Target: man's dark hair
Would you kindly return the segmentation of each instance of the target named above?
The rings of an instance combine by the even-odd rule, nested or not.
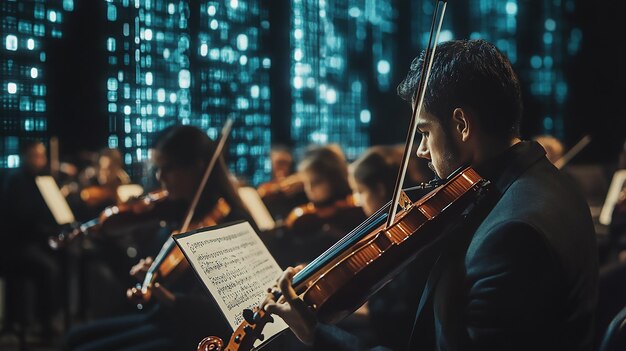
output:
[[[488,133],[498,138],[518,136],[522,113],[522,105],[519,81],[511,66],[510,62],[494,45],[483,40],[459,40],[441,43],[437,46],[430,76],[424,100],[424,110],[435,116],[444,125],[449,121],[454,109],[459,107],[467,109],[475,114],[482,128]],[[397,88],[398,95],[406,101],[413,102],[414,97],[420,77],[424,56],[424,51],[420,56],[413,60],[406,78]]]

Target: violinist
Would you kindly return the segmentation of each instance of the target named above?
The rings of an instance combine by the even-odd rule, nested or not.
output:
[[[413,330],[402,342],[412,350],[592,350],[593,321],[597,294],[597,258],[593,224],[585,200],[563,178],[559,171],[546,159],[544,149],[535,142],[522,141],[518,135],[522,111],[520,84],[508,60],[494,45],[482,40],[460,40],[441,43],[436,49],[421,111],[417,116],[417,127],[422,136],[417,155],[430,161],[438,176],[444,179],[462,165],[470,165],[482,176],[492,182],[495,197],[483,215],[464,221],[453,237],[442,246],[437,260],[431,270],[421,297],[414,297],[419,303]],[[281,316],[300,340],[318,350],[363,350],[370,347],[361,340],[336,327],[319,322],[309,306],[297,296],[290,281],[301,268],[287,268],[274,287],[283,294],[277,302],[270,292],[261,306],[268,312]],[[413,104],[421,102],[415,95],[425,57],[423,54],[412,62],[408,75],[398,88],[399,96]]]
[[[157,303],[141,313],[98,321],[73,329],[67,336],[67,348],[74,350],[100,349],[104,350],[123,349],[162,350],[193,349],[207,330],[215,330],[219,333],[228,333],[228,327],[222,320],[217,309],[206,299],[205,294],[191,270],[187,270],[169,285],[158,283],[154,285],[152,292]],[[178,201],[187,206],[193,198],[216,146],[205,133],[195,127],[178,125],[165,130],[156,143],[156,158],[157,176],[163,188],[168,191],[170,201]],[[202,193],[192,222],[207,220],[209,215],[214,223],[221,223],[250,218],[233,185],[230,181],[230,175],[223,160],[220,156],[209,178],[206,187]],[[130,270],[131,275],[140,281],[152,262],[152,257],[146,257]],[[171,220],[161,234],[161,245],[171,233],[171,228],[179,228],[178,222],[181,218],[177,221]]]
[[[349,183],[347,163],[341,149],[336,144],[331,146],[315,147],[308,150],[299,165],[298,170],[303,180],[305,192],[309,201],[307,204],[294,208],[288,216],[285,222],[295,243],[295,261],[301,262],[312,259],[359,223],[364,220],[365,216],[361,208],[357,207],[352,196],[352,190]]]
[[[45,145],[40,141],[29,141],[21,145],[21,164],[19,168],[7,176],[3,184],[2,211],[4,218],[1,238],[3,250],[0,258],[0,263],[4,266],[2,270],[17,277],[26,277],[35,283],[36,291],[36,310],[37,316],[42,323],[42,337],[47,339],[57,333],[60,329],[60,321],[61,271],[60,262],[47,245],[47,237],[59,229],[57,224],[50,210],[47,206],[35,182],[35,177],[49,174],[48,167],[48,159]],[[9,294],[8,312],[10,318],[16,318],[15,313],[10,307],[18,305],[15,300],[19,297]]]

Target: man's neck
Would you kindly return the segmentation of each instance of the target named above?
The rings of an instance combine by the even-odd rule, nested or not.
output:
[[[477,149],[474,157],[473,164],[479,165],[489,161],[497,157],[503,153],[511,147],[521,141],[519,138],[515,137],[505,141],[493,141],[482,143],[480,148]]]

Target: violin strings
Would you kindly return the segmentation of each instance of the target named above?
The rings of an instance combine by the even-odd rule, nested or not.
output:
[[[382,222],[386,217],[385,215],[389,206],[391,205],[392,201],[390,201],[382,207],[337,242],[312,261],[301,271],[293,277],[293,285],[296,286],[303,280],[307,278],[320,264],[324,264],[333,259],[345,249],[346,245],[350,245],[363,237],[363,233],[367,233],[371,230],[373,226],[382,224]],[[432,181],[427,183],[423,183],[419,185],[405,189],[404,192],[411,192],[417,190],[422,190],[437,187],[442,182]],[[380,215],[384,212],[383,216]]]

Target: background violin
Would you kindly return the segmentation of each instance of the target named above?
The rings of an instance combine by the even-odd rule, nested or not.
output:
[[[364,220],[365,215],[361,207],[357,206],[353,195],[351,194],[346,197],[324,206],[315,205],[311,202],[294,208],[287,217],[284,223],[286,227],[295,235],[310,235],[322,231],[324,226],[332,226],[340,232],[340,236],[342,236]]]
[[[48,241],[50,247],[54,249],[62,248],[78,237],[91,233],[114,233],[118,232],[123,228],[128,228],[151,219],[180,215],[181,211],[179,206],[173,202],[168,202],[168,193],[164,190],[160,190],[151,192],[142,197],[132,199],[122,204],[107,207],[94,219],[81,223],[71,224],[69,230],[64,230],[56,236],[50,237]]]

